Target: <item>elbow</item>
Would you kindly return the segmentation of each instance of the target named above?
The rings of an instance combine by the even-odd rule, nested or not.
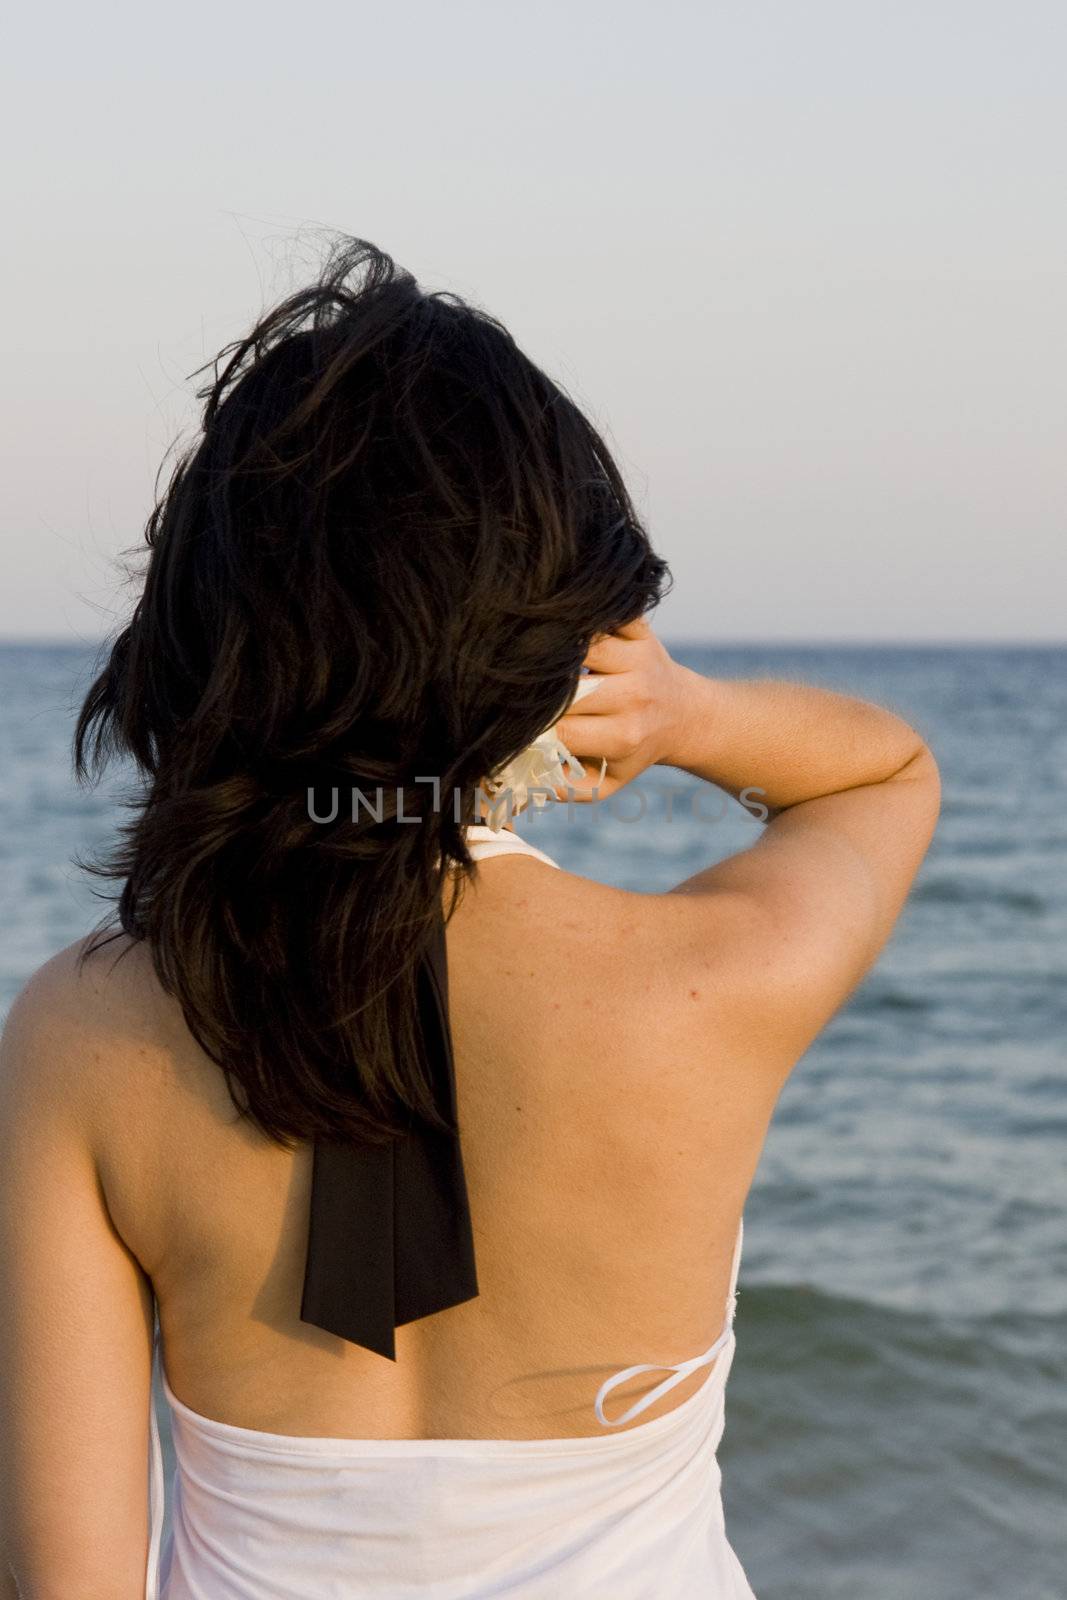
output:
[[[940,769],[932,750],[925,742],[920,742],[919,747],[909,760],[893,776],[893,782],[907,782],[916,800],[917,809],[921,810],[928,833],[932,837],[940,815],[942,792]]]
[[[916,756],[917,770],[923,782],[927,784],[939,809],[942,789],[940,769],[935,756],[929,745],[924,742]]]
[[[904,780],[925,785],[936,791],[940,796],[940,772],[932,748],[917,735],[917,747],[912,754],[891,776],[893,781]]]

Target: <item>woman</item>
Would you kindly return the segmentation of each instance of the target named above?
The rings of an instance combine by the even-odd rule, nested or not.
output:
[[[26,1600],[254,1600],[376,1596],[735,1597],[752,1593],[723,1530],[718,1465],[743,1207],[776,1100],[791,1068],[866,971],[889,935],[936,824],[938,772],[922,737],[886,709],[794,683],[709,681],[673,662],[644,619],[667,582],[602,438],[497,322],[452,296],[428,295],[372,245],[342,240],[318,283],[273,311],[215,367],[200,432],[150,517],[144,592],[84,703],[75,743],[80,772],[117,750],[135,756],[145,783],[116,859],[120,927],[63,951],[36,974],[15,1004],[4,1038],[2,1079],[3,1537],[11,1588]],[[628,893],[563,871],[488,809],[521,751],[554,726],[561,754],[601,761],[602,783],[564,763],[581,803],[610,795],[657,762],[764,807],[758,843],[661,894]],[[148,1450],[154,1313],[178,1459],[170,1537],[160,1550],[158,1460]],[[578,702],[583,665],[598,681]]]

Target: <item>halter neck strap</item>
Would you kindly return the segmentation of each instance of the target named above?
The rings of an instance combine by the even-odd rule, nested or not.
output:
[[[350,1144],[320,1139],[314,1143],[307,1254],[300,1312],[301,1320],[396,1361],[394,1328],[478,1296],[471,1214],[458,1136],[419,1125],[386,1145]],[[448,1005],[447,956],[443,913],[439,906],[428,947],[417,968],[417,1004],[425,1059],[439,1110],[455,1126],[458,1112]]]
[[[406,1135],[381,1146],[318,1139],[313,1146],[308,1241],[300,1311],[301,1320],[395,1361],[395,1328],[478,1296],[471,1216],[459,1137],[414,1123]],[[447,951],[443,910],[438,906],[428,945],[417,967],[416,992],[423,1056],[439,1110],[454,1127],[457,1123],[457,1096],[448,1003]],[[522,853],[558,868],[553,859],[515,831],[471,823],[467,830],[469,851],[476,860],[499,853]]]

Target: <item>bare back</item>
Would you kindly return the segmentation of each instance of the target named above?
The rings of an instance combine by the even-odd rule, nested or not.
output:
[[[157,1293],[169,1385],[186,1406],[219,1420],[272,1432],[363,1438],[552,1438],[601,1433],[591,1400],[607,1372],[638,1361],[679,1362],[711,1343],[720,1331],[734,1237],[780,1082],[749,1059],[728,1006],[717,1038],[714,951],[705,958],[706,983],[670,957],[670,897],[629,894],[569,875],[527,855],[483,861],[448,926],[450,1001],[459,1111],[479,1273],[478,1298],[398,1329],[395,1363],[300,1322],[298,1312],[306,1239],[310,1151],[286,1152],[237,1119],[220,1073],[195,1045],[175,1004],[160,992],[145,951],[132,947],[116,966],[108,949],[91,958],[83,982],[96,991],[87,1007],[109,1110],[101,1131],[100,1168],[110,1216]],[[641,1422],[670,1410],[700,1386],[698,1371],[646,1410]],[[639,1377],[618,1389],[615,1414],[652,1384]]]

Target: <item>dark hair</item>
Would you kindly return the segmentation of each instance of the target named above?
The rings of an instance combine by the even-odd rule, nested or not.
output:
[[[667,564],[654,553],[604,441],[569,397],[525,356],[500,322],[451,293],[428,293],[373,244],[344,237],[334,242],[317,283],[288,297],[213,361],[199,436],[179,459],[145,527],[149,558],[141,596],[81,707],[74,743],[76,775],[85,782],[117,752],[135,758],[142,782],[113,858],[89,870],[123,882],[116,906],[121,932],[147,943],[160,984],[179,1001],[192,1035],[223,1071],[234,1105],[281,1145],[319,1136],[379,1141],[402,1133],[413,1115],[444,1127],[419,1061],[415,977],[450,878],[454,894],[475,868],[463,837],[481,783],[564,713],[591,638],[644,614],[670,583]],[[373,793],[382,786],[383,816],[342,803],[332,823],[311,819],[308,790]],[[121,934],[112,923],[96,930],[83,955]],[[435,803],[427,775],[440,778],[440,809]]]

